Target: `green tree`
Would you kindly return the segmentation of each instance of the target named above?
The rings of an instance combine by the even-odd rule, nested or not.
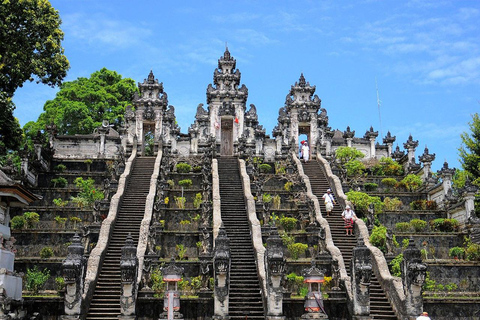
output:
[[[472,114],[472,120],[473,121],[469,122],[470,133],[466,132],[461,134],[462,144],[460,148],[458,149],[460,158],[460,162],[463,168],[467,172],[474,182],[475,184],[480,185],[480,117],[478,113]]]
[[[29,123],[28,126],[29,132],[39,128],[43,128],[49,124],[54,123],[57,127],[58,134],[87,134],[92,133],[94,129],[100,126],[103,120],[108,120],[117,129],[123,120],[126,105],[131,104],[134,93],[137,89],[134,80],[128,78],[124,78],[116,72],[103,68],[93,73],[90,78],[81,77],[76,80],[62,84],[59,91],[54,99],[46,102],[44,106],[44,112],[40,115],[36,126]]]
[[[22,87],[25,81],[35,81],[52,86],[59,85],[64,78],[69,67],[69,63],[64,54],[64,50],[61,44],[64,35],[60,28],[61,20],[58,13],[47,0],[2,0],[0,7],[0,132],[0,140],[6,148],[13,149],[20,145],[21,131],[19,124],[13,116],[14,105],[11,100],[18,87]]]

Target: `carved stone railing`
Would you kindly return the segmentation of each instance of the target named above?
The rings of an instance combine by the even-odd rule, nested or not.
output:
[[[359,237],[362,237],[364,242],[371,254],[373,271],[387,295],[392,303],[394,310],[399,318],[404,319],[408,319],[408,317],[405,313],[406,307],[406,297],[404,292],[401,278],[392,276],[389,270],[388,265],[382,252],[376,247],[370,244],[369,239],[369,232],[364,222],[360,218],[355,222],[355,227],[358,231]],[[337,198],[341,203],[345,205],[347,201],[347,198],[343,191],[340,179],[332,173],[329,163],[322,157],[320,153],[317,153],[317,159],[324,169],[331,187],[333,187]],[[349,298],[352,297],[350,291]]]
[[[302,164],[294,152],[292,156],[295,162],[300,176],[305,184],[307,188],[307,197],[314,202],[316,218],[317,222],[325,229],[326,238],[325,239],[326,244],[326,248],[332,256],[332,259],[338,261],[338,265],[340,269],[340,281],[344,283],[345,290],[349,299],[352,299],[351,280],[346,271],[345,260],[344,262],[343,256],[340,251],[335,245],[332,237],[331,232],[328,221],[322,217],[320,206],[317,197],[313,194],[308,176],[304,173]],[[317,159],[320,155],[320,153],[317,153]]]
[[[150,183],[150,187],[149,192],[146,198],[145,209],[144,216],[141,223],[138,243],[137,248],[138,269],[137,272],[137,282],[136,280],[137,287],[141,282],[142,276],[144,263],[144,259],[148,244],[148,240],[151,222],[153,215],[153,205],[154,207],[157,185],[157,181],[160,171],[162,157],[163,155],[162,148],[159,148],[155,161],[154,168],[151,178]],[[138,294],[138,288],[136,288],[136,294]]]
[[[219,186],[218,163],[217,159],[212,159],[212,185],[213,219],[213,238],[214,242],[218,234],[219,229],[222,224],[221,211],[221,207]]]
[[[265,306],[266,299],[267,287],[266,283],[265,260],[265,248],[263,245],[261,227],[260,221],[258,220],[255,207],[255,201],[250,188],[250,179],[247,173],[246,168],[245,161],[240,159],[239,160],[240,169],[240,173],[242,180],[244,193],[246,200],[246,205],[249,222],[249,225],[251,230],[253,245],[255,253],[255,257],[257,265],[258,275],[260,279],[261,283],[263,301]]]
[[[119,208],[124,195],[128,180],[129,180],[133,165],[137,155],[137,148],[134,147],[131,155],[127,161],[124,173],[120,176],[117,192],[112,198],[111,201],[108,216],[102,223],[96,247],[91,252],[88,260],[86,273],[82,297],[83,303],[82,310],[86,311],[90,303],[95,288],[99,270],[106,254],[106,249],[108,244],[115,220],[116,220]]]

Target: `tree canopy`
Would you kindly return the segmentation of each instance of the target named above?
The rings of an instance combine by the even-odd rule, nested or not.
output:
[[[478,113],[472,114],[472,120],[473,121],[469,122],[470,133],[466,132],[461,134],[462,144],[460,148],[458,149],[461,163],[463,168],[469,175],[473,179],[475,183],[480,185],[480,117]]]
[[[59,85],[64,78],[69,67],[69,63],[64,54],[64,50],[61,44],[64,35],[60,28],[61,20],[58,13],[47,0],[0,0],[0,107],[1,111],[0,118],[2,131],[1,133],[3,142],[7,148],[14,148],[19,147],[18,132],[21,132],[19,125],[13,115],[14,106],[11,99],[18,87],[22,87],[25,81],[35,81],[52,86]],[[5,129],[9,134],[4,133]]]
[[[124,78],[116,72],[104,68],[93,73],[90,78],[81,77],[76,80],[64,83],[60,86],[60,90],[54,99],[46,102],[44,106],[44,111],[39,117],[37,123],[27,123],[23,129],[33,134],[38,130],[44,129],[46,125],[54,123],[57,127],[58,134],[87,134],[92,133],[94,129],[100,126],[103,120],[108,120],[117,129],[123,120],[126,105],[131,104],[134,92],[137,90],[134,80],[128,78]]]

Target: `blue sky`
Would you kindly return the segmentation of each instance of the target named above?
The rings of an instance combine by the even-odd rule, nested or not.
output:
[[[278,109],[284,105],[285,97],[302,72],[309,83],[316,86],[316,93],[322,100],[322,106],[327,110],[331,128],[343,130],[349,125],[359,138],[372,126],[385,136],[388,130],[394,135],[401,150],[410,133],[419,143],[416,155],[421,155],[426,145],[437,157],[432,167],[437,171],[446,159],[451,166],[459,167],[457,149],[461,143],[460,134],[467,130],[472,113],[480,111],[480,1],[303,1],[142,1],[52,0],[52,4],[60,13],[65,38],[63,45],[71,66],[66,81],[88,76],[104,66],[138,82],[143,80],[151,70],[164,85],[182,132],[187,132],[199,103],[206,103],[206,88],[213,80],[213,74],[226,43],[242,74],[242,81],[249,89],[248,103],[256,104],[260,122],[270,134],[277,121]],[[22,125],[38,118],[46,101],[55,97],[57,89],[33,83],[28,83],[15,94],[15,115]],[[377,80],[381,106],[378,111],[375,79]]]

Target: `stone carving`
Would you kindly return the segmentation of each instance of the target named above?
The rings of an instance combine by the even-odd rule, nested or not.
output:
[[[209,290],[208,286],[209,282],[210,270],[208,258],[201,258],[200,261],[201,289],[203,291]]]
[[[129,232],[124,247],[122,247],[122,254],[120,262],[121,278],[121,291],[120,302],[121,312],[122,316],[131,316],[135,315],[136,289],[136,280],[137,274],[138,260],[136,256],[136,247],[134,246],[133,239]]]
[[[142,283],[143,287],[142,290],[150,290],[149,284],[151,268],[152,268],[152,263],[151,259],[147,258],[144,260],[142,271]]]
[[[202,249],[201,254],[204,255],[208,255],[210,252],[210,234],[205,226],[202,229]]]
[[[403,255],[404,258],[401,264],[402,279],[404,290],[406,296],[407,314],[411,316],[417,315],[423,310],[422,288],[426,275],[427,265],[422,262],[421,251],[415,247],[413,239],[410,237],[408,247],[404,250]]]
[[[62,271],[66,288],[64,304],[64,310],[66,315],[73,316],[79,316],[81,311],[81,295],[83,284],[83,276],[85,263],[85,259],[83,256],[84,248],[81,242],[79,235],[75,234],[72,240],[72,244],[68,248],[68,253],[66,258],[62,264]]]
[[[339,265],[338,260],[333,260],[332,269],[332,290],[341,290],[340,287],[340,269]]]
[[[370,310],[370,281],[372,270],[371,258],[369,249],[365,246],[363,238],[359,237],[357,245],[353,250],[352,265],[351,267],[353,280],[352,283],[352,290],[354,294],[354,315],[359,316],[365,316],[369,314]]]
[[[214,263],[215,281],[215,296],[220,302],[223,305],[228,296],[229,284],[230,260],[230,242],[226,234],[225,228],[221,225],[218,235],[215,241]]]

